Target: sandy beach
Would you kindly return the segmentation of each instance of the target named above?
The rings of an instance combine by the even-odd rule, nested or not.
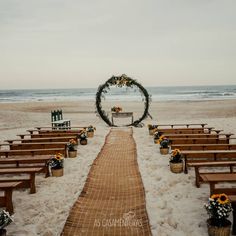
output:
[[[145,126],[141,128],[133,128],[135,141],[137,146],[139,168],[141,173],[146,195],[146,203],[153,236],[188,236],[207,235],[207,228],[206,223],[207,215],[203,205],[207,201],[209,194],[209,187],[206,183],[197,189],[194,184],[195,179],[193,170],[190,170],[188,175],[182,174],[175,175],[169,171],[168,156],[161,156],[158,149],[158,145],[154,144],[152,137],[148,135],[147,124],[164,123],[207,123],[212,127],[236,134],[236,100],[219,100],[217,101],[205,101],[151,102],[150,113],[154,120],[149,117],[144,122]],[[91,165],[104,144],[104,140],[110,129],[96,114],[94,102],[88,101],[70,102],[43,102],[21,103],[0,103],[0,140],[1,144],[5,139],[15,138],[17,134],[26,133],[26,130],[37,126],[50,126],[50,111],[59,108],[63,109],[64,118],[71,120],[72,126],[83,126],[94,125],[97,129],[95,136],[90,139],[87,146],[78,146],[78,158],[65,160],[65,173],[63,177],[57,178],[52,177],[45,179],[43,175],[37,175],[36,180],[36,194],[30,195],[27,190],[13,191],[13,202],[15,211],[13,223],[7,227],[8,235],[15,236],[55,236],[60,235],[70,210],[80,193],[82,189]],[[137,102],[129,102],[124,105],[124,111],[133,111],[136,119],[142,113],[143,107]]]

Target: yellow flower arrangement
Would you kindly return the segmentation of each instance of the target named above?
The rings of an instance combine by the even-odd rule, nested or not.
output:
[[[161,135],[159,138],[157,143],[159,143],[162,149],[163,148],[168,148],[169,143],[169,139],[164,136],[165,135]]]
[[[122,108],[118,106],[115,106],[111,108],[111,111],[115,112],[119,112],[122,111]]]
[[[67,145],[68,150],[70,151],[74,151],[77,149],[75,147],[77,143],[76,143],[75,139],[70,139],[68,144]]]
[[[231,204],[227,195],[223,193],[221,194],[214,194],[209,198],[208,203],[209,204],[205,204],[205,207],[209,216],[210,216],[211,224],[212,225],[219,227],[223,226],[227,224],[227,218],[228,218],[230,213],[232,210]]]
[[[96,130],[96,127],[95,127],[91,125],[87,127],[86,130],[88,132],[92,132]]]
[[[178,149],[174,149],[171,154],[170,162],[174,163],[178,163],[182,162],[182,158],[181,151]]]
[[[52,169],[59,169],[63,168],[64,160],[64,158],[62,154],[61,153],[57,153],[57,154],[51,157],[47,163],[51,168]]]

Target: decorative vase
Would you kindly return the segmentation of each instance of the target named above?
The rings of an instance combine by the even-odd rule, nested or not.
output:
[[[94,137],[94,131],[91,131],[87,132],[87,137],[91,138]]]
[[[179,173],[183,172],[183,162],[176,163],[170,162],[169,161],[170,165],[170,168],[171,172],[175,173]]]
[[[166,155],[169,154],[169,147],[167,148],[161,148],[160,146],[160,152],[162,155]]]
[[[226,220],[226,225],[224,226],[219,227],[217,226],[212,225],[211,222],[213,220],[209,219],[207,221],[208,231],[208,235],[211,236],[230,236],[231,226],[231,222],[228,220]]]
[[[80,139],[80,144],[83,145],[87,145],[87,139]]]
[[[77,155],[77,150],[73,150],[75,151],[68,151],[68,156],[71,158],[75,158]]]
[[[51,169],[52,176],[57,177],[59,177],[63,176],[63,171],[64,173],[63,169],[65,168],[62,168],[58,169]]]

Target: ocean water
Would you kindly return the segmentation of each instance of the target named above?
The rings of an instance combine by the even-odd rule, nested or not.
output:
[[[227,85],[223,86],[189,86],[167,87],[148,87],[146,88],[150,96],[152,101],[167,101],[184,100],[188,101],[195,100],[209,100],[236,99],[236,85]],[[69,101],[73,101],[86,100],[95,101],[96,91],[97,93],[97,88],[83,88],[78,89],[54,89],[14,90],[0,90],[0,103],[13,102],[42,101],[60,101],[64,100]],[[136,88],[125,88],[127,87],[118,88],[112,87],[105,95],[105,100],[124,101],[142,101],[143,97],[141,95],[140,91]]]

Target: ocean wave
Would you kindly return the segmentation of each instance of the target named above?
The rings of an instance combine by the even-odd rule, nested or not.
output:
[[[153,101],[159,101],[182,100],[202,100],[231,99],[236,98],[236,85],[231,86],[202,86],[180,87],[148,87],[147,90],[151,96]],[[19,90],[0,90],[0,102],[13,102],[36,101],[61,101],[65,100],[69,101],[86,100],[95,101],[95,98],[97,90],[96,88],[87,88],[85,89],[59,89]],[[140,93],[139,89],[121,88],[112,88],[105,93],[105,99],[113,101],[142,101],[143,97]]]

